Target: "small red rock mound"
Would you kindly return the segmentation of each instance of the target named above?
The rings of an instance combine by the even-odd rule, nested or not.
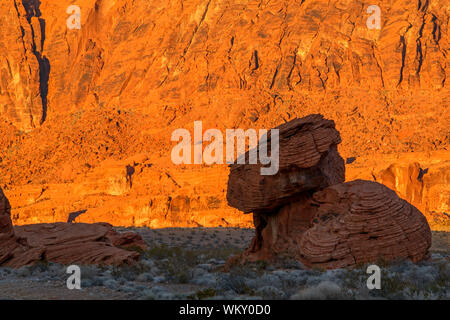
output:
[[[335,128],[334,121],[324,119],[322,115],[316,114],[299,119],[295,119],[274,129],[279,129],[279,172],[274,175],[261,175],[260,168],[262,167],[261,163],[255,164],[237,164],[231,165],[227,193],[227,198],[229,205],[236,208],[245,213],[254,212],[268,212],[291,201],[296,196],[306,191],[315,190],[345,181],[345,166],[344,161],[337,151],[337,146],[341,141],[340,134]],[[271,150],[271,141],[269,133],[267,150]],[[249,158],[248,151],[244,157]]]
[[[235,262],[244,262],[262,260],[274,261],[285,256],[299,260],[309,267],[334,268],[354,266],[360,263],[395,260],[408,258],[416,262],[428,257],[431,244],[431,231],[426,219],[418,209],[399,197],[394,191],[379,183],[361,180],[344,183],[344,164],[335,147],[340,141],[339,134],[334,128],[334,122],[324,119],[319,114],[301,118],[280,126],[280,173],[275,176],[260,176],[254,165],[232,165],[228,184],[231,189],[228,199],[230,204],[245,212],[253,211],[256,234],[249,248],[241,256],[230,259],[228,266]]]
[[[121,234],[114,231],[111,225],[105,223],[87,224],[75,224],[63,223],[41,224],[13,227],[10,218],[10,205],[0,188],[0,266],[4,266],[16,268],[45,260],[51,262],[66,264],[96,264],[109,265],[134,264],[140,257],[139,252],[122,249],[137,247],[145,250],[145,243],[139,235],[132,233]]]

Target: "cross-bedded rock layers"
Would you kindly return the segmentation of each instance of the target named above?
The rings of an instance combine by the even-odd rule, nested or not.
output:
[[[345,181],[345,164],[337,150],[337,146],[341,141],[340,133],[335,129],[334,121],[324,119],[322,115],[316,114],[300,119],[296,119],[275,128],[279,130],[279,169],[275,175],[262,175],[260,170],[262,166],[260,162],[256,164],[236,164],[231,166],[227,192],[227,200],[230,205],[246,213],[270,211],[287,202],[300,193],[310,190],[314,190]],[[271,150],[271,141],[270,136],[267,140],[267,150]],[[246,159],[250,158],[247,151]]]
[[[232,165],[229,181],[229,204],[245,212],[253,211],[256,234],[249,248],[240,256],[230,261],[244,262],[262,260],[272,261],[282,257],[287,257],[297,259],[309,267],[334,268],[348,267],[363,263],[401,259],[410,259],[415,262],[428,258],[431,244],[431,231],[426,219],[418,209],[399,197],[394,191],[383,185],[376,182],[357,180],[344,183],[344,164],[336,150],[336,144],[340,142],[339,134],[334,128],[333,122],[314,115],[301,119],[296,119],[279,127],[280,133],[280,166],[279,176],[259,176],[247,165]],[[317,135],[317,129],[321,133],[326,122],[327,134]],[[289,173],[296,179],[289,179]],[[290,169],[285,172],[281,167]],[[270,201],[260,201],[266,198]],[[249,202],[247,206],[240,205]],[[286,179],[279,179],[284,175]]]
[[[422,210],[435,230],[450,230],[450,135],[449,131],[450,71],[450,0],[402,0],[353,1],[347,0],[244,0],[163,0],[141,1],[119,0],[0,0],[0,22],[3,32],[0,38],[0,180],[12,206],[11,218],[14,225],[65,222],[72,213],[84,211],[74,221],[88,223],[104,221],[116,226],[177,227],[248,227],[252,225],[251,217],[236,214],[237,210],[227,205],[225,187],[229,173],[226,166],[174,165],[171,160],[171,133],[178,128],[191,129],[194,121],[202,120],[204,129],[269,129],[293,119],[319,113],[335,121],[343,141],[339,146],[341,157],[357,159],[346,168],[346,178],[372,180],[392,165],[406,168],[415,162],[428,171],[414,188],[421,197],[406,199],[403,190],[410,189],[407,170],[393,170],[393,178],[403,182],[395,185],[395,192]],[[67,29],[68,9],[72,4],[80,7],[81,29]],[[367,11],[372,4],[380,7],[380,29],[369,29],[366,22],[374,14]],[[132,184],[127,178],[128,166],[133,167]]]
[[[144,248],[145,244],[139,235],[131,233],[120,234],[112,230],[112,226],[106,223],[86,224],[55,223],[51,224],[41,224],[13,227],[10,216],[11,209],[8,201],[0,188],[0,266],[4,266],[16,268],[42,261],[46,261],[67,264],[77,263],[82,265],[87,264],[111,265],[132,264],[138,260],[139,256],[138,252],[123,249],[129,247],[139,247]]]

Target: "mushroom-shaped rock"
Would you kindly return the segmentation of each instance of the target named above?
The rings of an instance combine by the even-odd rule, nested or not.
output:
[[[274,214],[255,214],[256,235],[250,247],[240,258],[241,262],[261,260],[273,260],[282,256],[297,259],[309,267],[317,267],[329,269],[354,266],[361,263],[376,262],[380,260],[389,261],[400,259],[409,259],[415,262],[428,258],[431,244],[431,232],[426,219],[420,211],[404,200],[398,197],[394,191],[379,183],[361,180],[357,180],[328,187],[311,195],[303,194],[296,201],[284,206]]]
[[[337,146],[341,141],[340,133],[335,129],[334,121],[324,119],[322,115],[314,114],[300,119],[296,119],[275,128],[279,130],[279,171],[273,175],[262,175],[260,170],[264,165],[260,163],[254,164],[234,164],[230,166],[227,194],[227,198],[229,205],[236,208],[245,213],[256,212],[269,212],[289,202],[294,198],[305,191],[316,190],[345,181],[345,165],[344,160],[337,151]],[[271,135],[269,130],[267,141],[267,151],[271,150]],[[245,159],[249,159],[249,151],[245,155]]]

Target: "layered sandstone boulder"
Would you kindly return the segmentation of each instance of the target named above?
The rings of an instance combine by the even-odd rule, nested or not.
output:
[[[87,264],[113,265],[128,264],[132,264],[139,259],[139,253],[135,251],[129,251],[115,246],[115,244],[121,244],[122,240],[128,240],[129,234],[124,237],[112,230],[112,226],[105,223],[88,224],[80,223],[73,224],[65,223],[55,223],[53,224],[40,224],[15,227],[15,231],[18,236],[26,239],[31,248],[45,248],[45,257],[47,261],[65,264],[77,263],[82,265]],[[136,235],[134,246],[145,249],[145,245],[140,237]]]
[[[375,182],[358,180],[332,186],[317,192],[311,196],[303,194],[296,201],[284,206],[273,214],[255,214],[256,235],[249,249],[242,254],[242,261],[272,260],[285,256],[297,259],[309,267],[332,268],[348,267],[363,263],[401,259],[410,259],[417,262],[428,257],[431,244],[431,232],[426,219],[420,211],[396,195],[396,193],[385,186]]]
[[[145,249],[145,243],[139,235],[131,233],[120,234],[113,230],[111,225],[105,223],[87,224],[75,224],[63,223],[41,224],[13,227],[10,216],[10,205],[0,188],[0,266],[4,266],[16,268],[45,260],[51,262],[66,264],[95,264],[110,265],[133,264],[139,259],[139,252],[125,249]]]
[[[316,115],[312,115],[280,126],[280,171],[278,175],[265,177],[258,174],[257,165],[233,165],[229,177],[229,204],[245,212],[253,211],[256,234],[249,248],[241,255],[229,261],[229,266],[234,262],[245,262],[262,260],[273,261],[285,257],[297,259],[308,267],[333,268],[349,267],[364,263],[402,259],[409,259],[415,262],[428,258],[431,244],[431,230],[424,215],[415,207],[401,198],[392,190],[380,183],[362,180],[357,180],[344,183],[344,164],[336,149],[336,144],[340,142],[339,134],[334,128],[334,123]]]
[[[356,180],[327,188],[314,194],[311,205],[316,207],[317,212],[312,222],[312,226],[304,234],[299,244],[300,260],[310,267],[315,265],[327,268],[341,267],[381,260],[411,259],[413,263],[428,258],[431,242],[431,232],[426,219],[420,211],[406,201],[398,197],[394,191],[379,183],[361,180]]]
[[[324,119],[323,115],[315,114],[300,119],[296,119],[275,128],[279,130],[279,171],[274,175],[261,175],[261,169],[263,165],[259,162],[255,164],[235,164],[231,165],[227,192],[227,198],[229,205],[236,208],[245,213],[254,212],[269,212],[276,208],[289,202],[296,196],[306,191],[315,190],[345,181],[345,164],[343,159],[337,151],[337,146],[341,141],[340,133],[335,129],[335,121]],[[267,150],[271,150],[271,141],[269,132],[267,142]],[[244,155],[248,160],[250,150]]]
[[[379,183],[361,180],[351,181],[328,187],[311,195],[304,195],[294,202],[281,208],[274,214],[258,216],[256,220],[257,234],[250,247],[243,255],[244,261],[254,261],[264,259],[270,260],[286,254],[299,260],[309,267],[334,268],[353,266],[363,263],[401,259],[410,259],[415,262],[428,258],[428,250],[431,245],[431,232],[425,217],[418,209],[398,197],[394,191]]]

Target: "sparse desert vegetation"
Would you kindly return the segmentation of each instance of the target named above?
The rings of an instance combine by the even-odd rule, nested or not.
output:
[[[433,232],[433,243],[431,260],[416,264],[406,261],[381,265],[381,290],[369,290],[365,284],[369,276],[366,272],[367,264],[353,269],[321,270],[317,269],[306,269],[298,261],[285,261],[276,265],[260,262],[234,267],[228,272],[224,272],[223,268],[227,259],[246,248],[255,232],[251,229],[225,228],[184,228],[152,230],[145,228],[132,228],[141,234],[150,247],[142,253],[142,258],[139,263],[133,266],[81,266],[82,290],[67,290],[66,285],[66,266],[50,263],[43,263],[18,269],[0,268],[0,299],[237,299],[441,299],[450,300],[449,286],[450,282],[449,246],[447,234],[440,232]],[[118,231],[129,231],[129,228],[117,228]]]

